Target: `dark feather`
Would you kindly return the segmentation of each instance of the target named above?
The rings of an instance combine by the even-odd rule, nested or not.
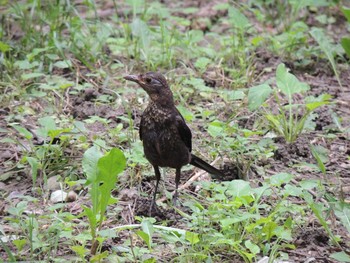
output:
[[[176,110],[178,114],[176,117],[176,125],[181,138],[185,144],[188,148],[191,153],[192,150],[192,136],[191,131],[185,122],[184,118],[183,117],[177,109]]]

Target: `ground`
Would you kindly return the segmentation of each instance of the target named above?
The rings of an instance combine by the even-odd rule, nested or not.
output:
[[[4,39],[11,47],[2,66],[0,124],[0,187],[1,191],[0,216],[2,239],[1,258],[11,261],[11,254],[18,260],[25,260],[29,252],[32,260],[65,259],[78,262],[91,259],[88,220],[83,208],[92,204],[83,161],[84,152],[94,144],[103,152],[114,147],[122,149],[128,162],[111,193],[119,201],[108,206],[102,229],[126,228],[106,237],[98,252],[110,261],[135,262],[154,258],[154,262],[177,261],[194,262],[258,262],[265,256],[288,262],[338,262],[331,255],[337,252],[350,253],[349,225],[344,224],[348,215],[350,176],[350,85],[349,59],[338,44],[341,38],[349,35],[349,26],[340,9],[345,3],[336,1],[320,6],[316,4],[298,9],[288,2],[278,1],[235,4],[232,10],[225,0],[212,1],[163,1],[145,4],[134,0],[120,4],[110,1],[97,1],[93,8],[81,3],[73,3],[82,20],[90,22],[83,26],[94,27],[90,33],[98,40],[103,39],[110,26],[115,28],[98,48],[88,38],[83,41],[78,32],[60,46],[64,52],[53,55],[54,49],[21,51],[22,40],[28,33],[8,5],[1,10],[4,23]],[[152,168],[143,156],[142,144],[138,137],[140,117],[148,101],[147,95],[135,85],[125,83],[122,75],[159,70],[166,75],[178,107],[192,131],[194,152],[224,172],[226,177],[213,180],[209,175],[189,166],[182,169],[179,205],[171,205],[171,194],[174,189],[174,170],[164,169],[158,197],[158,206],[151,214],[154,225],[199,233],[200,241],[188,245],[189,239],[177,241],[157,232],[152,239],[153,249],[149,249],[141,234],[126,226],[141,224],[145,233],[150,204],[155,182]],[[249,89],[264,83],[276,88],[276,70],[282,62],[300,82],[307,83],[311,89],[292,95],[294,103],[302,107],[307,96],[331,95],[330,100],[313,111],[296,141],[289,142],[274,130],[264,114],[269,111],[277,115],[288,102],[282,92],[275,96],[283,101],[281,106],[272,95],[257,110],[250,110]],[[337,74],[327,56],[310,32],[314,27],[323,28],[329,39]],[[54,204],[50,197],[52,190],[72,191],[70,202]],[[43,17],[43,25],[33,18],[34,30],[53,31],[54,25],[60,21]],[[249,183],[250,193],[242,196],[230,188],[236,179],[239,190],[241,179]],[[228,227],[225,220],[247,215],[251,217],[245,225],[239,220]],[[72,36],[75,20],[69,20],[71,26],[59,32],[64,36]],[[270,227],[276,226],[271,237],[267,239],[266,224],[260,222],[272,219]],[[317,182],[318,187],[303,188],[303,184]],[[67,67],[55,63],[68,60],[72,63]],[[281,230],[292,234],[290,239],[277,231]],[[268,190],[260,196],[257,191],[266,186]],[[53,187],[48,186],[47,178],[54,178]],[[287,178],[279,183],[274,183],[272,178]],[[251,223],[256,210],[260,218]],[[25,240],[23,247],[12,240]],[[28,46],[36,41],[34,32]],[[29,15],[30,5],[22,7]],[[42,75],[27,76],[34,71]],[[249,248],[248,240],[257,245]],[[237,13],[237,9],[244,14],[244,19]],[[255,202],[248,197],[259,196]],[[84,248],[81,256],[77,248]],[[300,119],[306,110],[299,112]],[[197,222],[202,215],[203,222]],[[57,222],[56,229],[51,222]]]

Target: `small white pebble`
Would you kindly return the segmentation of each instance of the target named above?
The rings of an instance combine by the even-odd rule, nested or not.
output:
[[[53,192],[52,193],[50,199],[50,200],[52,203],[56,203],[65,202],[66,199],[68,194],[65,192],[61,190],[57,190]]]

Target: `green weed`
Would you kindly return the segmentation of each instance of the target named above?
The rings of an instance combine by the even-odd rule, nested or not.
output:
[[[249,108],[252,110],[256,109],[261,106],[266,99],[273,93],[273,97],[277,105],[278,114],[271,110],[268,106],[264,106],[265,116],[271,127],[278,135],[283,136],[288,143],[294,142],[304,129],[305,123],[313,111],[319,107],[329,104],[330,96],[326,94],[321,95],[317,98],[310,96],[305,98],[303,102],[294,102],[294,96],[297,94],[302,95],[310,88],[307,84],[299,81],[293,74],[289,73],[284,65],[280,64],[277,68],[276,73],[276,79],[277,89],[272,90],[268,84],[264,84],[250,88],[248,96],[249,104]]]
[[[328,174],[328,151],[320,146],[310,147],[317,164],[295,176],[283,172],[270,176],[275,147],[272,139],[265,137],[267,121],[270,129],[290,142],[309,129],[317,108],[330,103],[330,95],[306,96],[309,86],[300,81],[281,64],[276,70],[276,79],[265,80],[276,63],[285,62],[298,72],[302,69],[316,78],[309,66],[324,58],[328,59],[340,84],[344,53],[326,30],[310,29],[310,21],[317,21],[324,29],[342,21],[332,15],[340,1],[249,1],[243,4],[221,3],[210,6],[183,7],[182,3],[172,2],[171,7],[166,4],[141,0],[113,1],[32,1],[4,1],[0,11],[0,131],[4,160],[0,172],[0,182],[20,182],[28,176],[30,188],[18,190],[35,196],[18,196],[15,189],[0,191],[6,205],[0,216],[1,254],[8,260],[96,262],[154,262],[161,260],[185,262],[205,262],[229,261],[256,262],[266,255],[270,260],[288,261],[289,250],[294,249],[293,239],[298,235],[298,229],[305,227],[310,214],[314,214],[331,240],[330,244],[341,247],[346,237],[335,236],[334,226],[329,223],[333,215],[348,230],[349,209],[344,198],[325,195],[324,181],[300,180],[300,176]],[[193,131],[194,150],[211,159],[220,156],[229,167],[236,169],[232,174],[250,181],[214,182],[201,183],[201,193],[186,196],[185,209],[175,208],[182,218],[176,221],[176,228],[172,219],[157,221],[153,218],[138,218],[131,207],[131,215],[125,219],[118,202],[110,195],[113,188],[136,187],[140,192],[149,181],[145,177],[153,174],[143,152],[137,129],[139,115],[145,103],[145,94],[126,87],[120,77],[127,72],[143,72],[151,70],[166,73],[179,109]],[[70,204],[50,204],[45,183],[53,175],[61,177],[65,187],[75,188],[86,182],[78,202]],[[105,105],[121,109],[117,116],[85,116],[82,121],[73,121],[75,109],[80,108],[79,99],[93,108]],[[331,116],[340,132],[347,132],[346,122],[340,123],[343,117],[338,111]],[[335,260],[350,262],[346,251],[331,254]],[[96,91],[97,97],[84,102],[86,89]],[[101,149],[121,148],[126,156],[114,149],[103,156]],[[341,44],[348,54],[348,39],[344,34]],[[203,8],[208,11],[208,18],[196,17]],[[109,15],[99,17],[99,11],[106,11]],[[343,7],[342,12],[348,19],[348,9]],[[84,197],[86,192],[90,198],[91,206]],[[119,174],[125,167],[126,172],[122,179]],[[260,113],[264,116],[264,124],[258,118]],[[259,81],[261,85],[246,89]],[[337,137],[334,133],[324,139]],[[92,139],[95,146],[88,149]],[[245,109],[247,100],[250,113]],[[36,188],[43,181],[43,188]]]
[[[118,149],[113,149],[104,156],[95,145],[85,152],[83,160],[83,168],[87,177],[87,185],[91,185],[90,191],[89,191],[92,203],[92,207],[90,208],[84,205],[84,213],[87,217],[89,221],[92,240],[90,252],[95,258],[96,252],[100,251],[103,240],[98,234],[99,229],[100,231],[105,218],[106,209],[108,205],[116,202],[116,199],[111,197],[111,191],[115,186],[117,179],[117,175],[123,171],[126,164],[126,160],[122,152]],[[101,260],[104,256],[98,259]],[[97,255],[99,258],[101,255]]]
[[[341,40],[341,44],[346,53],[349,58],[350,56],[350,38],[348,37],[343,37]],[[349,24],[350,22],[350,8],[344,7],[341,9],[348,22]],[[6,49],[6,45],[4,48]]]
[[[331,44],[330,40],[324,33],[321,29],[317,28],[313,28],[310,32],[311,35],[317,42],[322,51],[325,53],[327,58],[331,64],[333,70],[340,87],[342,88],[342,84],[340,80],[339,74],[337,69],[334,57],[336,53],[336,48],[335,46]]]

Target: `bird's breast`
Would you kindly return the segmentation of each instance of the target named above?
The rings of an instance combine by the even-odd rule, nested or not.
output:
[[[146,109],[142,117],[142,137],[146,158],[154,165],[172,167],[174,168],[183,166],[189,162],[190,154],[189,150],[181,138],[176,125],[176,116],[172,113],[165,110],[155,109]]]

